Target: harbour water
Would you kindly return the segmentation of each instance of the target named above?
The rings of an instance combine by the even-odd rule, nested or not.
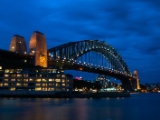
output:
[[[160,94],[158,93],[145,93],[143,94],[131,94],[131,97],[123,98],[102,98],[98,99],[88,98],[90,99],[84,98],[74,98],[70,99],[66,98],[67,99],[60,98],[62,99],[54,98],[0,98],[0,120],[160,120]]]

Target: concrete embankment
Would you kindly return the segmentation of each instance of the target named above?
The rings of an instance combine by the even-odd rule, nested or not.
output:
[[[11,97],[26,98],[99,98],[114,97],[130,97],[130,93],[128,92],[105,92],[91,93],[75,92],[76,91],[70,92],[65,92],[67,91],[62,92],[46,91],[0,91],[0,95],[1,99],[3,97]]]

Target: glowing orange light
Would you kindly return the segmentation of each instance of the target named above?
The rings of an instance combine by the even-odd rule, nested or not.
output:
[[[83,70],[83,68],[79,68],[79,70]]]

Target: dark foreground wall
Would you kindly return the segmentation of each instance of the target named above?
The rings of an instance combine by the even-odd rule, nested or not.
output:
[[[0,98],[5,97],[11,97],[26,98],[99,98],[114,97],[130,97],[130,93],[128,92],[104,92],[94,93],[90,93],[74,92],[61,92],[45,91],[0,91]]]

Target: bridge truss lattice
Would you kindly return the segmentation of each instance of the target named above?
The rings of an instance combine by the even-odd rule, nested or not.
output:
[[[109,69],[113,69],[121,72],[127,74],[131,75],[131,73],[126,63],[122,57],[120,55],[114,48],[103,41],[95,40],[82,40],[84,41],[72,42],[54,47],[48,50],[50,54],[50,57],[55,60],[64,60],[68,61],[72,60],[72,61],[76,62],[80,61],[80,63],[94,65],[86,62],[95,62],[94,67],[98,66],[105,67],[106,67],[110,66]],[[107,66],[107,62],[109,63],[108,66]],[[101,58],[100,56],[101,54]],[[98,54],[95,54],[96,53]]]

